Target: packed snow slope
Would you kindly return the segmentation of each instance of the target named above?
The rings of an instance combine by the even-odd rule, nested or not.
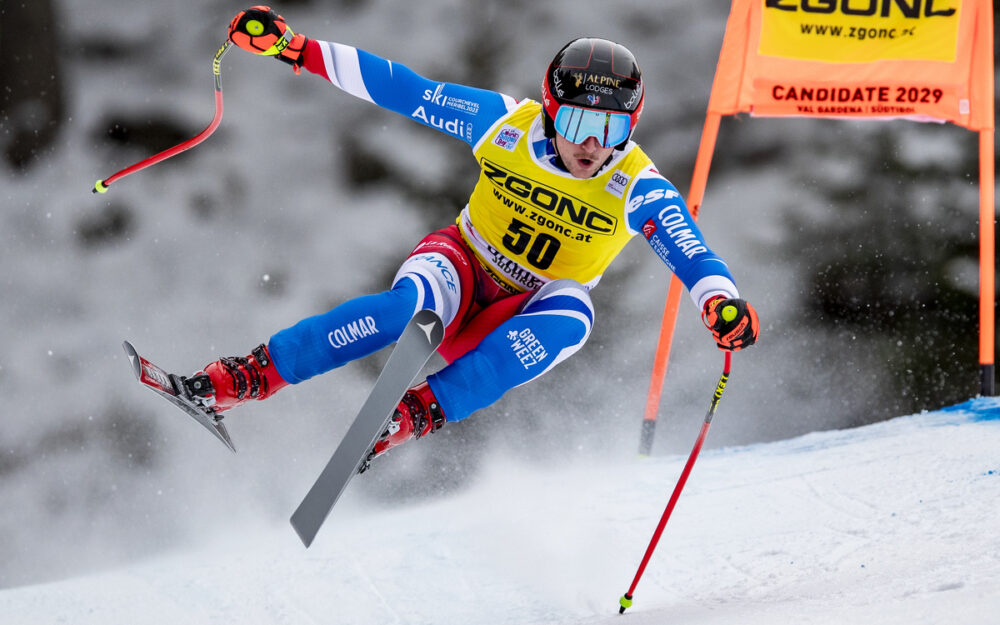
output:
[[[289,526],[253,527],[254,519],[205,517],[205,534],[186,550],[97,575],[0,591],[0,620],[4,625],[58,623],[106,625],[379,623],[422,624],[760,624],[793,623],[980,624],[997,623],[1000,612],[1000,544],[996,533],[1000,494],[1000,399],[980,398],[951,408],[848,430],[819,432],[784,441],[704,451],[625,616],[618,616],[618,599],[627,587],[686,458],[683,454],[625,462],[567,462],[545,466],[498,459],[467,489],[415,504],[373,505],[362,493],[379,485],[378,468],[353,483],[309,550],[304,549]],[[736,416],[723,408],[712,427],[722,429]]]

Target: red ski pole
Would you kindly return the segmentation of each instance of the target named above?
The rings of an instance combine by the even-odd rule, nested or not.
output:
[[[93,193],[106,193],[111,184],[126,176],[146,168],[176,155],[201,143],[211,135],[216,130],[220,123],[223,115],[223,96],[221,80],[221,60],[232,44],[228,39],[221,46],[216,53],[213,62],[213,71],[215,78],[215,115],[209,126],[196,136],[175,146],[136,163],[102,180],[98,180],[92,189]]]
[[[662,516],[655,530],[629,589],[620,599],[620,614],[624,614],[625,610],[632,605],[632,598],[637,585],[656,547],[661,535],[683,489],[707,435],[713,417],[727,383],[730,371],[732,351],[726,351],[723,372],[716,387],[710,407],[706,415],[699,435]]]

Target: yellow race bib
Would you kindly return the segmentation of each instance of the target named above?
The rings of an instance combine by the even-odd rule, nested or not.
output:
[[[636,144],[630,143],[623,152],[615,152],[612,162],[593,178],[578,179],[565,172],[557,171],[534,154],[531,141],[543,139],[540,103],[527,100],[506,118],[502,118],[476,147],[474,153],[481,168],[481,175],[459,222],[464,235],[486,268],[501,285],[512,291],[531,290],[550,280],[568,277],[589,286],[595,285],[608,266],[634,234],[626,220],[626,193],[639,173],[651,165],[651,161]]]

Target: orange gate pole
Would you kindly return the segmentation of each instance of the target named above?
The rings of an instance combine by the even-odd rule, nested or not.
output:
[[[683,287],[677,276],[672,276],[661,323],[660,333],[653,365],[641,432],[640,455],[649,455],[651,449],[663,384],[666,373]],[[688,197],[688,206],[693,219],[697,220],[703,198],[715,145],[721,120],[721,114],[709,112],[706,117],[695,165]]]
[[[981,396],[992,396],[996,395],[994,370],[995,322],[995,220],[994,195],[994,130],[984,130],[979,132],[980,156],[980,286],[979,308],[980,318],[980,341],[979,352],[981,387]]]

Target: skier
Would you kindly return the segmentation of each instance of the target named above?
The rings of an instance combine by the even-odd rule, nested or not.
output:
[[[738,350],[754,344],[760,331],[756,312],[739,294],[726,263],[708,247],[675,187],[662,176],[631,137],[643,109],[644,86],[636,59],[624,46],[598,38],[575,39],[560,50],[544,74],[541,103],[481,89],[425,79],[404,66],[347,45],[312,39],[296,33],[268,6],[256,6],[237,13],[229,26],[230,41],[252,53],[270,56],[324,78],[338,88],[469,143],[481,168],[480,178],[456,223],[425,236],[403,262],[388,291],[358,297],[278,332],[245,357],[219,359],[186,380],[187,388],[204,406],[218,414],[361,358],[394,343],[415,312],[432,308],[447,326],[439,352],[449,364],[406,393],[368,460],[405,441],[421,437],[497,401],[507,390],[535,379],[579,350],[590,335],[594,314],[589,291],[630,238],[640,233],[670,270],[682,280],[721,350]]]

